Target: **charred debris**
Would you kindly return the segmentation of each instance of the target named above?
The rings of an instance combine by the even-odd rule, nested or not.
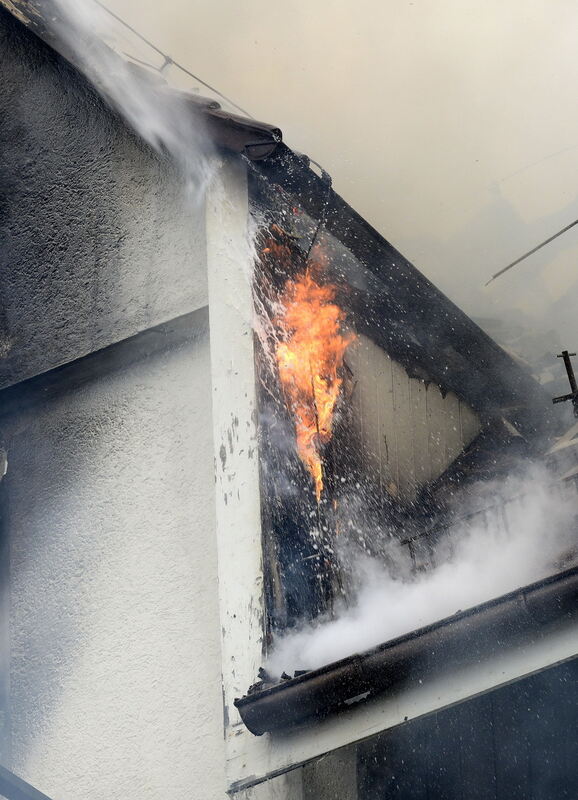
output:
[[[314,170],[309,159],[280,144],[271,156],[250,167],[250,193],[253,215],[258,224],[255,296],[260,326],[256,336],[267,644],[274,636],[306,621],[330,617],[335,603],[352,597],[348,561],[353,548],[387,561],[392,539],[400,546],[416,571],[432,568],[436,541],[458,525],[461,497],[467,498],[468,487],[480,481],[501,479],[520,463],[542,458],[552,441],[567,425],[547,394],[522,363],[500,347],[334,192],[328,174]],[[321,283],[333,286],[335,301],[343,312],[342,330],[370,340],[404,368],[409,379],[436,388],[444,399],[451,392],[480,418],[479,431],[438,475],[416,487],[411,497],[405,497],[392,480],[387,486],[369,469],[359,446],[355,404],[356,378],[347,349],[339,369],[341,386],[330,438],[318,438],[325,486],[321,497],[295,446],[295,426],[274,355],[279,336],[279,304],[286,282],[312,269],[322,261]],[[509,631],[528,630],[535,623],[517,613],[531,596],[541,620],[572,612],[576,604],[576,574],[571,572],[492,602],[385,645],[372,652],[305,674],[283,675],[279,684],[262,669],[258,681],[236,705],[248,727],[256,734],[319,717],[346,705],[354,695],[370,696],[404,678],[406,661],[420,660],[423,648],[433,640],[455,648],[462,635],[488,642],[484,627],[501,617]]]
[[[448,499],[468,482],[506,473],[516,461],[539,453],[557,421],[548,412],[549,398],[531,376],[437,289],[332,190],[326,175],[316,175],[307,159],[280,145],[275,154],[251,169],[250,188],[255,219],[259,220],[255,293],[260,329],[257,344],[259,387],[264,539],[269,634],[328,611],[334,598],[342,595],[347,577],[336,563],[335,536],[347,538],[344,528],[356,513],[405,541],[443,515]],[[296,454],[293,425],[274,360],[277,306],[284,283],[321,258],[324,263],[323,281],[336,287],[336,301],[344,311],[347,329],[369,338],[404,367],[409,377],[438,386],[442,396],[452,391],[481,416],[480,434],[435,480],[420,488],[410,503],[399,502],[394,484],[383,492],[360,459],[352,399],[356,386],[346,350],[340,373],[342,384],[331,438],[322,444],[325,490],[319,503],[305,467]],[[372,554],[379,554],[380,542],[364,540],[361,544]],[[353,494],[359,507],[351,508]]]

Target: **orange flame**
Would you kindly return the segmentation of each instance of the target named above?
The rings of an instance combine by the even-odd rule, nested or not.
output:
[[[318,503],[323,489],[323,470],[320,449],[331,437],[334,412],[342,384],[340,374],[346,349],[355,338],[353,334],[344,334],[340,331],[346,315],[335,302],[336,287],[330,284],[319,285],[308,270],[296,278],[287,280],[279,300],[282,309],[275,321],[281,333],[281,341],[276,344],[276,356],[280,378],[288,404],[295,421],[298,454],[314,480]]]

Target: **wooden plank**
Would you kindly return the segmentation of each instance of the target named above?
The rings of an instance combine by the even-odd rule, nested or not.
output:
[[[388,468],[388,457],[387,444],[384,438],[384,429],[383,380],[383,373],[391,369],[389,356],[383,351],[378,351],[378,349],[373,349],[374,357],[372,368],[373,372],[375,397],[377,413],[377,428],[375,432],[377,442],[376,446],[379,463],[377,476],[379,481],[380,495],[381,500],[383,500],[384,494],[384,488],[387,484]]]
[[[384,497],[398,497],[400,479],[399,472],[399,465],[395,430],[397,422],[394,401],[393,373],[394,363],[387,353],[382,351],[377,367],[377,377],[380,401],[380,426],[379,430],[380,446],[382,456],[381,479],[384,493]]]
[[[480,431],[481,427],[481,423],[478,415],[466,404],[460,400],[459,405],[459,414],[461,434],[462,447],[465,447],[473,441]]]
[[[430,462],[430,472],[432,480],[438,477],[443,473],[447,465],[445,446],[445,431],[446,427],[444,402],[439,387],[433,383],[427,386],[426,400],[428,429],[428,446]]]
[[[458,398],[454,393],[449,392],[444,399],[445,419],[445,450],[446,464],[449,465],[459,456],[463,449],[460,415],[460,402]]]
[[[395,416],[393,394],[393,379],[392,375],[393,363],[387,352],[381,351],[382,354],[377,363],[376,375],[379,397],[379,432],[381,460],[380,472],[382,492],[385,499],[397,495],[399,480],[397,454],[395,438]]]
[[[417,486],[424,486],[431,478],[431,464],[429,454],[429,435],[427,413],[426,386],[423,381],[412,378],[409,383],[410,393],[410,413],[415,482]]]
[[[380,400],[377,376],[380,360],[379,348],[364,336],[360,346],[362,354],[362,367],[360,375],[361,383],[360,387],[362,392],[361,401],[363,407],[364,421],[364,440],[367,456],[376,480],[379,480],[381,468],[379,433],[379,410]]]
[[[362,459],[368,474],[377,486],[381,486],[385,493],[397,494],[399,482],[395,431],[397,422],[394,410],[393,397],[392,362],[388,354],[365,336],[360,335],[358,340],[348,353],[348,363],[354,374],[355,387],[354,392],[355,413],[359,417],[356,421],[361,441]]]
[[[355,429],[354,434],[361,451],[363,447],[363,432],[364,426],[363,413],[363,409],[361,401],[362,388],[361,383],[361,361],[360,344],[359,339],[349,347],[346,353],[345,360],[347,367],[351,370],[353,387],[350,399],[353,408],[352,421]]]
[[[395,433],[398,473],[398,482],[401,500],[410,501],[415,497],[415,479],[412,436],[409,379],[404,368],[393,361],[392,368],[393,398],[395,423]]]
[[[365,437],[366,423],[364,409],[363,398],[365,391],[365,375],[367,367],[367,361],[363,338],[359,337],[357,341],[348,349],[346,357],[347,363],[353,375],[353,390],[351,400],[354,406],[354,411],[353,420],[355,427],[355,432],[360,452],[360,463],[364,463],[367,459]]]
[[[479,421],[476,414],[462,404],[455,394],[451,393],[443,397],[438,386],[409,378],[404,368],[390,357],[383,349],[364,335],[359,335],[358,341],[348,350],[347,361],[354,375],[355,387],[352,398],[356,426],[359,432],[361,461],[376,484],[382,487],[385,496],[390,495],[407,502],[414,499],[418,487],[439,476],[462,451],[465,437],[470,441],[479,429]]]

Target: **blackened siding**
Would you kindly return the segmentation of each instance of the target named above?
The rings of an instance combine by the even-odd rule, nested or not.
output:
[[[576,800],[578,794],[578,658],[571,662],[551,669],[509,686],[388,732],[359,746],[358,751],[358,776],[359,800],[505,800]]]

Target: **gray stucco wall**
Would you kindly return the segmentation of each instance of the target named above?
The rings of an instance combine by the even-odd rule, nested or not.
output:
[[[0,444],[8,450],[9,470],[0,487],[0,762],[56,800],[225,800],[225,764],[215,506],[213,430],[231,425],[222,398],[215,422],[211,392],[236,399],[247,376],[239,374],[239,346],[253,369],[249,305],[240,302],[229,272],[247,262],[245,175],[230,177],[212,212],[190,203],[177,172],[133,135],[69,66],[0,8],[0,389],[12,385],[0,397]],[[239,795],[244,800],[301,800],[300,770]],[[245,524],[258,546],[246,557],[259,565],[259,574],[246,579],[260,582],[260,525],[245,508],[225,524],[227,538]],[[209,357],[207,248],[223,282],[228,302],[214,302],[224,291],[214,278],[211,314],[213,375]],[[239,637],[227,668],[233,675],[243,661],[247,641]],[[236,598],[240,562],[229,559],[230,597]],[[249,470],[235,479],[245,496]],[[236,350],[223,331],[240,331]],[[150,329],[180,315],[179,324]],[[173,327],[180,346],[166,344]],[[251,667],[241,685],[245,686],[257,671]],[[191,338],[181,341],[192,316]],[[20,385],[27,378],[46,373],[40,380]],[[108,347],[97,359],[82,357]],[[64,371],[48,372],[73,361]],[[256,604],[247,618],[259,616]]]
[[[178,174],[167,160],[156,155],[115,116],[71,67],[0,7],[0,267],[0,388],[74,359],[151,326],[207,304],[204,208],[191,206]]]
[[[97,375],[88,384],[3,420],[3,430],[9,443],[9,468],[4,487],[4,533],[10,549],[10,693],[11,763],[14,770],[50,796],[62,800],[180,800],[214,800],[224,797],[223,738],[215,525],[208,324],[206,311],[200,311],[192,341],[133,364],[128,369]]]

